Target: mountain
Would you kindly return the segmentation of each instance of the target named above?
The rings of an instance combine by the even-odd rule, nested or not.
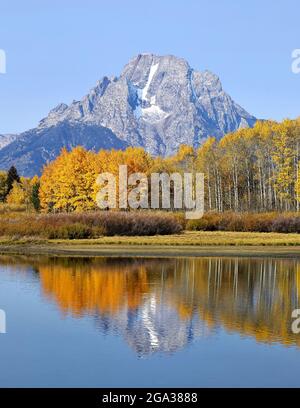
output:
[[[0,150],[0,168],[7,169],[13,164],[17,167],[19,173],[23,175],[30,176],[40,173],[44,164],[56,158],[59,154],[62,148],[65,147],[69,150],[74,146],[83,145],[88,149],[97,151],[102,148],[109,149],[113,147],[117,149],[125,149],[128,145],[116,137],[109,129],[91,124],[75,123],[64,121],[52,126],[43,128],[39,127],[23,133],[13,142]]]
[[[0,149],[4,148],[6,146],[14,141],[18,136],[19,135],[10,134],[6,134],[4,135],[0,135]]]
[[[220,138],[226,133],[245,127],[253,126],[256,119],[235,103],[223,89],[219,77],[208,71],[201,72],[192,69],[185,60],[174,56],[159,56],[151,54],[141,54],[130,61],[124,68],[120,76],[111,78],[105,77],[80,101],[74,101],[69,105],[61,103],[49,113],[47,117],[41,120],[37,128],[22,133],[17,139],[0,150],[0,168],[4,169],[14,164],[22,174],[31,175],[39,173],[43,164],[56,157],[63,146],[70,148],[79,144],[91,149],[110,148],[125,148],[130,145],[141,146],[154,155],[169,155],[175,153],[181,144],[188,144],[197,147],[210,135]]]

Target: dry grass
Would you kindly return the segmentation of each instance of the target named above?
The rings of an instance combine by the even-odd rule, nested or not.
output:
[[[8,215],[10,217],[8,218],[20,217],[24,216],[28,214],[26,211],[26,206],[24,205],[9,204],[5,203],[0,203],[0,220],[3,218],[7,218]]]
[[[69,245],[79,245],[83,244],[96,245],[146,245],[179,246],[300,246],[300,234],[264,233],[230,232],[188,231],[181,234],[177,234],[165,236],[160,235],[145,237],[135,237],[121,236],[105,237],[89,240],[75,240],[66,242],[65,240],[50,240],[54,243],[65,243]]]

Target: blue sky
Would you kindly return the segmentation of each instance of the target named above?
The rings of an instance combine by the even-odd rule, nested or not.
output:
[[[50,110],[60,102],[70,103],[73,99],[80,99],[104,75],[118,75],[130,58],[142,52],[152,52],[158,54],[172,54],[186,58],[192,67],[199,70],[208,69],[219,75],[225,90],[242,106],[256,117],[278,119],[300,117],[300,75],[293,74],[291,68],[291,54],[293,49],[300,48],[300,0],[255,0],[249,1],[227,0],[138,0],[84,0],[42,0],[0,0],[0,49],[5,49],[7,60],[7,73],[0,76],[0,133],[15,133],[34,127]]]

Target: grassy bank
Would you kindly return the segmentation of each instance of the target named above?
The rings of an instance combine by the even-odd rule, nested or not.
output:
[[[118,236],[106,237],[90,240],[74,240],[70,241],[62,240],[53,240],[50,242],[57,244],[63,244],[75,246],[84,244],[95,245],[147,245],[180,246],[300,246],[300,234],[266,233],[232,232],[223,232],[217,231],[213,232],[203,231],[187,231],[179,234],[164,236],[160,235],[139,237]]]
[[[185,232],[179,235],[165,236],[139,237],[118,236],[93,239],[67,240],[51,240],[32,238],[24,238],[17,240],[1,238],[0,243],[0,254],[38,255],[61,256],[84,256],[137,257],[178,257],[219,256],[243,257],[300,257],[300,236],[296,234],[258,233],[206,232]]]
[[[203,231],[186,231],[180,234],[168,235],[142,236],[105,236],[93,239],[45,239],[37,237],[24,237],[18,238],[4,237],[0,238],[0,247],[6,246],[31,245],[45,245],[77,247],[82,245],[87,246],[140,246],[169,246],[173,247],[188,246],[202,247],[205,246],[231,246],[235,247],[246,246],[252,246],[256,247],[261,246],[300,246],[300,234],[266,233],[237,232]]]

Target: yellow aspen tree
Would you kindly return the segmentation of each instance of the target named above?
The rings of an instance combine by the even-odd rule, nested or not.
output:
[[[47,211],[51,210],[58,211],[83,211],[95,208],[95,204],[93,196],[93,188],[96,177],[95,153],[87,151],[81,146],[74,148],[70,153],[64,148],[60,155],[51,163],[45,167],[41,179],[40,193],[41,207],[43,211]]]
[[[27,204],[26,203],[26,201],[27,195],[25,191],[22,187],[21,183],[14,181],[13,186],[13,187],[7,197],[6,200],[8,204],[21,205]]]
[[[293,187],[294,180],[293,167],[293,163],[294,147],[292,138],[290,130],[289,121],[285,121],[277,126],[276,133],[274,139],[274,148],[273,159],[276,165],[275,188],[281,201],[281,207],[286,210],[290,209],[290,206],[292,197],[291,192]]]
[[[297,203],[300,203],[300,178],[298,177],[295,184],[295,190]],[[298,174],[300,174],[300,160],[298,163]]]
[[[204,173],[205,187],[205,197],[207,197],[207,209],[210,210],[217,209],[216,202],[217,193],[216,188],[216,173],[217,175],[216,167],[218,164],[217,154],[218,144],[215,138],[209,137],[199,149],[198,149],[196,158],[195,165],[197,172],[201,172]]]

